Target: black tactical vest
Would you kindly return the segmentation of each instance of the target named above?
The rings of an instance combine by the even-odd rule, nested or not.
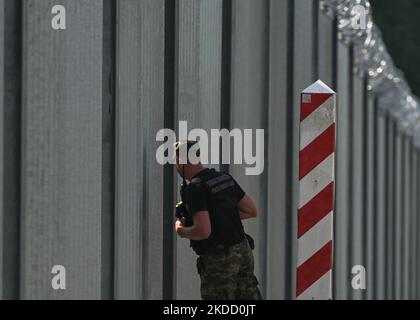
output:
[[[226,247],[239,243],[245,239],[245,235],[237,204],[237,188],[234,180],[229,174],[218,172],[213,169],[207,169],[204,173],[198,177],[193,178],[190,184],[198,184],[206,191],[209,209],[209,213],[211,224],[211,234],[208,239],[199,241],[193,240],[190,241],[191,246],[198,255],[206,254],[212,249],[220,245]]]

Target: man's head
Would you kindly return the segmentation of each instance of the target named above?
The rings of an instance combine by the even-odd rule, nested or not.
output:
[[[187,140],[189,141],[180,141],[176,142],[175,147],[176,168],[181,177],[185,174],[185,179],[189,179],[197,173],[203,169],[203,167],[199,159],[200,153],[199,145],[197,141],[193,141]]]

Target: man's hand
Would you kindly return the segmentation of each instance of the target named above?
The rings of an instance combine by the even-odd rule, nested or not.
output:
[[[210,237],[211,231],[211,225],[209,215],[207,211],[198,211],[193,216],[193,225],[190,227],[186,227],[184,221],[178,219],[175,223],[175,230],[180,237],[187,238],[193,240],[204,240]]]
[[[177,234],[181,237],[182,237],[182,230],[185,224],[185,220],[183,219],[177,219],[177,221],[175,223],[175,230]]]

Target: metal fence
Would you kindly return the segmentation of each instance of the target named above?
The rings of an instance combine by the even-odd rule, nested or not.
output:
[[[342,299],[420,298],[419,218],[419,144],[416,138],[417,100],[410,95],[408,87],[393,66],[377,30],[372,24],[368,1],[266,0],[60,0],[0,0],[0,283],[0,297],[6,299],[122,299],[199,298],[199,285],[194,256],[186,241],[175,238],[173,230],[173,207],[176,200],[179,181],[172,167],[156,163],[156,132],[162,128],[177,128],[178,121],[187,119],[189,128],[240,128],[265,129],[265,172],[259,176],[246,176],[242,165],[222,165],[221,169],[230,171],[259,207],[259,218],[244,226],[256,240],[256,270],[264,297],[268,299],[290,299],[294,297],[296,257],[296,230],[298,166],[298,116],[300,91],[319,78],[336,90],[338,100],[334,286],[334,298]],[[367,10],[368,24],[366,30],[351,29],[352,6],[361,3]],[[66,7],[66,31],[51,28],[52,7],[57,4]],[[66,290],[54,290],[51,286],[53,265],[63,265],[66,269]],[[366,290],[354,290],[351,285],[353,268],[356,264],[366,267]]]

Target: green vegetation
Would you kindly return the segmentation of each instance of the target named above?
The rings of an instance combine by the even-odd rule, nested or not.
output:
[[[403,71],[414,93],[420,98],[420,0],[403,0],[399,1],[393,0],[371,0],[373,11],[374,20],[382,32],[384,40],[390,53],[393,58],[395,65]]]

